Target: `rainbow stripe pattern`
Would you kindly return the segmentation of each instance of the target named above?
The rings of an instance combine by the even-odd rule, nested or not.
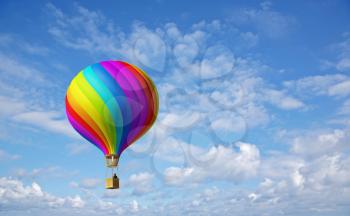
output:
[[[66,111],[69,121],[75,130],[85,138],[99,148],[105,155],[114,154],[120,156],[123,151],[148,131],[157,118],[159,104],[158,101],[158,94],[155,85],[145,72],[133,65],[125,62],[112,60],[110,61],[105,61],[88,66],[77,74],[71,82],[66,94]]]

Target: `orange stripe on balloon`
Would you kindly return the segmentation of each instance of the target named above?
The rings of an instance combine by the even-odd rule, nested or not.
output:
[[[71,106],[74,110],[75,112],[79,114],[82,119],[84,119],[85,122],[93,128],[93,129],[103,141],[103,143],[107,148],[109,153],[110,152],[111,152],[108,142],[104,134],[95,122],[93,118],[89,115],[79,103],[79,102],[75,100],[76,99],[72,96],[72,92],[68,89],[67,94],[68,101],[70,102]]]
[[[94,137],[100,142],[101,147],[104,148],[105,151],[109,153],[109,152],[104,141],[102,139],[96,132],[92,127],[90,127],[88,123],[84,121],[84,119],[80,116],[79,115],[73,108],[69,102],[68,98],[66,96],[66,108],[68,112],[74,119],[76,121],[90,133]]]

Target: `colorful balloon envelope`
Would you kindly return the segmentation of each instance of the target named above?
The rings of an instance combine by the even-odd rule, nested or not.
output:
[[[156,119],[158,112],[158,96],[156,88],[154,84],[144,71],[133,65],[125,62],[109,60],[101,62],[88,66],[77,74],[73,79],[67,91],[66,98],[66,110],[67,116],[71,124],[76,131],[102,151],[106,156],[108,166],[112,167],[117,165],[119,157],[126,148],[132,144],[149,130]]]

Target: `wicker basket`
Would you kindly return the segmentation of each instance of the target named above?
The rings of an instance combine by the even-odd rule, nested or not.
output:
[[[112,168],[117,167],[119,159],[119,157],[117,155],[111,154],[110,155],[106,155],[106,166],[110,168]]]
[[[106,185],[106,189],[118,189],[119,187],[119,179],[117,178],[107,178],[105,181]]]

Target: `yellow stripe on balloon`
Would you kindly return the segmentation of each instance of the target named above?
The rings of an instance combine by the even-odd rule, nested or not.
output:
[[[70,105],[71,103],[71,108],[85,121],[98,135],[102,140],[105,143],[103,143],[106,147],[108,150],[108,142],[105,136],[93,119],[89,115],[82,106],[81,106],[78,98],[76,98],[75,94],[72,93],[71,87],[69,87],[67,91],[67,99],[69,103]]]
[[[109,112],[108,108],[100,97],[91,86],[84,77],[82,73],[79,73],[76,77],[72,82],[71,87],[78,100],[77,101],[92,118],[101,130],[107,139],[108,143],[108,148],[111,154],[115,151],[114,146],[113,148],[116,138],[115,133],[113,119],[110,112]]]
[[[91,115],[96,119],[96,122],[102,130],[107,137],[109,146],[110,146],[111,153],[114,153],[115,149],[116,136],[115,127],[112,115],[109,110],[102,98],[100,96],[85,78],[82,72],[76,77],[76,82],[80,89],[84,94],[90,103],[95,109],[91,112],[95,114]],[[89,109],[87,109],[89,112],[90,107]]]
[[[112,150],[109,144],[108,134],[102,130],[104,129],[97,123],[96,114],[94,117],[94,113],[90,110],[94,110],[96,108],[88,108],[93,106],[91,104],[86,97],[81,91],[73,79],[67,93],[67,95],[68,99],[72,105],[73,108],[77,108],[75,110],[87,123],[88,124],[97,132],[98,130],[99,135],[104,138],[105,145],[109,152]],[[92,119],[93,123],[91,121]]]

